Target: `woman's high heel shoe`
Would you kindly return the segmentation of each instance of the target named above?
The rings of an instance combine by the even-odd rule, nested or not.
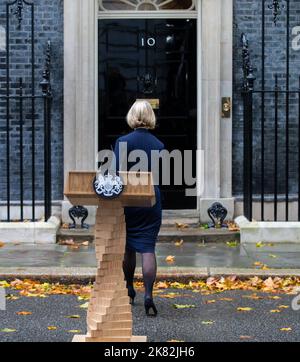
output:
[[[145,311],[147,316],[150,317],[156,317],[158,313],[155,305],[152,299],[148,298],[146,299],[145,300]],[[152,308],[153,313],[150,313],[150,312]]]
[[[136,294],[135,290],[131,287],[129,288],[128,289],[128,295],[130,299],[130,304],[133,305],[134,305],[134,300],[136,296]]]

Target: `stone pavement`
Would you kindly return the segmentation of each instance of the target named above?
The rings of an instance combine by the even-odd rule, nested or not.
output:
[[[239,231],[230,231],[226,228],[218,229],[211,228],[207,229],[199,227],[199,225],[195,225],[192,220],[182,219],[173,219],[172,221],[163,219],[163,225],[159,234],[159,242],[166,242],[171,243],[175,240],[180,240],[182,239],[186,242],[206,242],[204,243],[212,242],[221,242],[240,241],[240,235]],[[71,239],[77,242],[87,241],[94,242],[94,228],[92,225],[87,231],[79,228],[75,229],[70,229],[60,228],[57,234],[57,241]],[[189,227],[181,229],[176,227],[176,222],[180,224],[186,225]]]
[[[157,244],[158,266],[158,278],[164,278],[193,277],[198,278],[213,275],[237,275],[241,276],[258,275],[266,276],[271,275],[300,275],[300,244],[291,244],[287,243],[258,247],[252,244],[244,245],[237,244],[229,246],[223,243],[192,243],[186,242],[178,248],[174,243],[161,243]],[[33,277],[66,278],[92,279],[95,273],[96,262],[93,243],[89,247],[81,246],[78,250],[67,246],[55,245],[40,245],[6,244],[0,250],[0,278],[9,277]],[[166,263],[166,256],[174,256],[174,263]],[[140,260],[138,256],[137,276],[141,275]]]

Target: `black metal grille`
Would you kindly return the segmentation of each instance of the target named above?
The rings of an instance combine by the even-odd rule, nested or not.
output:
[[[241,38],[243,58],[243,70],[244,74],[243,83],[244,129],[244,210],[245,216],[251,220],[253,216],[253,201],[260,202],[260,219],[265,220],[266,209],[265,211],[266,202],[270,201],[274,204],[273,213],[273,220],[278,221],[279,200],[285,202],[285,221],[296,220],[295,215],[290,215],[290,204],[292,200],[298,202],[298,220],[300,220],[300,79],[290,72],[291,56],[291,6],[292,0],[262,0],[261,19],[261,36],[260,75],[254,72],[255,64],[250,61],[250,45],[245,32]],[[284,35],[285,41],[281,44],[284,51],[284,60],[281,54],[277,59],[273,56],[273,68],[279,67],[270,76],[267,72],[266,60],[268,56],[267,41],[277,41],[269,38],[278,36],[279,32],[270,30],[270,26],[275,30],[280,20],[280,40]],[[297,133],[297,144],[291,144],[291,132]],[[296,171],[296,180],[291,181],[291,171]],[[253,136],[259,133],[259,140]],[[255,77],[260,77],[259,83]]]
[[[5,133],[6,146],[5,165],[0,174],[5,175],[6,186],[1,195],[0,200],[5,203],[7,217],[5,221],[12,221],[11,207],[17,203],[20,209],[18,221],[24,221],[24,203],[31,208],[31,220],[35,222],[37,204],[36,189],[42,185],[37,185],[37,173],[42,172],[44,177],[43,198],[42,202],[44,206],[44,215],[46,222],[51,215],[51,104],[52,100],[50,80],[50,63],[51,45],[49,40],[46,45],[45,65],[40,84],[41,90],[37,90],[36,81],[36,60],[35,47],[37,42],[35,36],[35,4],[24,0],[15,0],[2,5],[6,7],[6,36],[5,75],[1,80],[1,87],[0,100],[1,110],[0,114],[1,132]],[[37,170],[36,164],[37,150],[36,143],[43,143],[44,153],[43,158],[44,170]],[[28,53],[24,60],[18,59],[19,64],[12,66],[12,60],[17,52],[25,47]],[[24,135],[26,130],[26,138],[30,131],[30,145],[24,143]],[[13,194],[18,183],[18,201]],[[24,179],[24,172],[26,168],[26,174],[31,174],[30,179]],[[43,140],[39,139],[41,128],[43,133]],[[25,122],[27,126],[25,131]],[[15,161],[18,156],[18,162]],[[28,165],[30,165],[28,173]]]

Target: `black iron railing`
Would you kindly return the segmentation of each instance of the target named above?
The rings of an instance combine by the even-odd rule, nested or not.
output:
[[[244,74],[243,81],[244,137],[244,212],[246,217],[251,220],[253,216],[253,201],[260,202],[260,219],[265,221],[265,204],[267,198],[274,203],[274,220],[278,221],[278,208],[279,202],[285,202],[285,221],[295,220],[295,215],[290,215],[290,207],[291,201],[298,201],[298,218],[300,222],[300,76],[299,80],[299,87],[291,87],[290,60],[291,29],[290,24],[290,0],[270,2],[266,0],[262,0],[261,57],[261,73],[260,82],[257,88],[253,68],[250,59],[249,43],[246,35],[242,34],[241,38],[243,58],[243,70]],[[274,73],[272,84],[268,78],[268,86],[266,86],[266,35],[267,11],[273,10],[273,22],[275,26],[284,12],[285,21],[281,23],[281,29],[285,27],[286,38],[284,46],[285,52],[285,74]],[[291,192],[290,186],[291,182],[290,177],[291,170],[297,168],[297,192]],[[259,145],[254,148],[254,129],[260,130]],[[297,145],[291,144],[291,132],[297,132]],[[271,147],[270,142],[266,143],[268,134],[275,138]],[[291,151],[297,152],[297,162],[294,157],[291,161]],[[271,185],[272,193],[270,196],[270,185],[266,191],[266,184]],[[255,180],[254,168],[259,175]],[[266,174],[266,165],[271,173]],[[277,59],[273,59],[275,68]],[[260,117],[260,124],[256,121]],[[291,114],[291,105],[293,110]],[[293,125],[291,120],[293,117]]]
[[[12,205],[19,204],[19,221],[24,221],[24,202],[31,207],[30,219],[35,222],[37,202],[44,204],[44,217],[47,222],[51,214],[51,205],[52,201],[51,192],[51,106],[52,100],[50,80],[50,67],[51,45],[49,40],[46,45],[46,59],[40,88],[37,92],[36,80],[35,27],[35,3],[22,0],[16,0],[6,3],[6,24],[5,83],[1,83],[0,104],[5,105],[0,113],[0,123],[5,126],[6,141],[5,168],[0,171],[5,177],[5,190],[0,196],[1,205],[6,207],[6,221],[12,221]],[[22,49],[26,43],[27,58],[22,64],[25,68],[21,70],[15,64],[15,54],[18,50],[18,46]],[[38,169],[36,158],[41,149],[37,147],[37,141],[39,145],[43,142],[44,152],[43,161],[44,165],[43,170]],[[40,180],[40,172],[43,172],[44,183],[42,200],[39,194],[37,199],[37,187]],[[26,30],[21,29],[25,10],[26,12]],[[43,127],[43,140],[40,139],[40,131]],[[18,147],[11,141],[18,138]],[[23,70],[24,75],[16,76],[17,72],[21,74]],[[27,174],[32,174],[29,181]],[[26,144],[23,143],[26,134]],[[23,178],[26,170],[26,180]],[[29,159],[30,157],[30,166],[28,171]],[[15,157],[19,158],[17,163]],[[30,144],[27,143],[30,137]]]

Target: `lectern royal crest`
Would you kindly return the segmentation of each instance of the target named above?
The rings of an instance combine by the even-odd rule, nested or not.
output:
[[[75,335],[73,342],[146,342],[147,337],[138,337],[132,336],[132,313],[122,267],[126,241],[126,229],[124,211],[124,207],[150,207],[155,205],[155,194],[153,183],[152,174],[147,172],[135,173],[119,172],[125,184],[123,193],[117,198],[105,200],[99,197],[94,191],[93,184],[97,172],[87,172],[73,171],[68,174],[64,194],[73,205],[88,205],[97,206],[95,230],[95,244],[97,263],[97,270],[95,283],[92,292],[87,315],[87,335]]]

